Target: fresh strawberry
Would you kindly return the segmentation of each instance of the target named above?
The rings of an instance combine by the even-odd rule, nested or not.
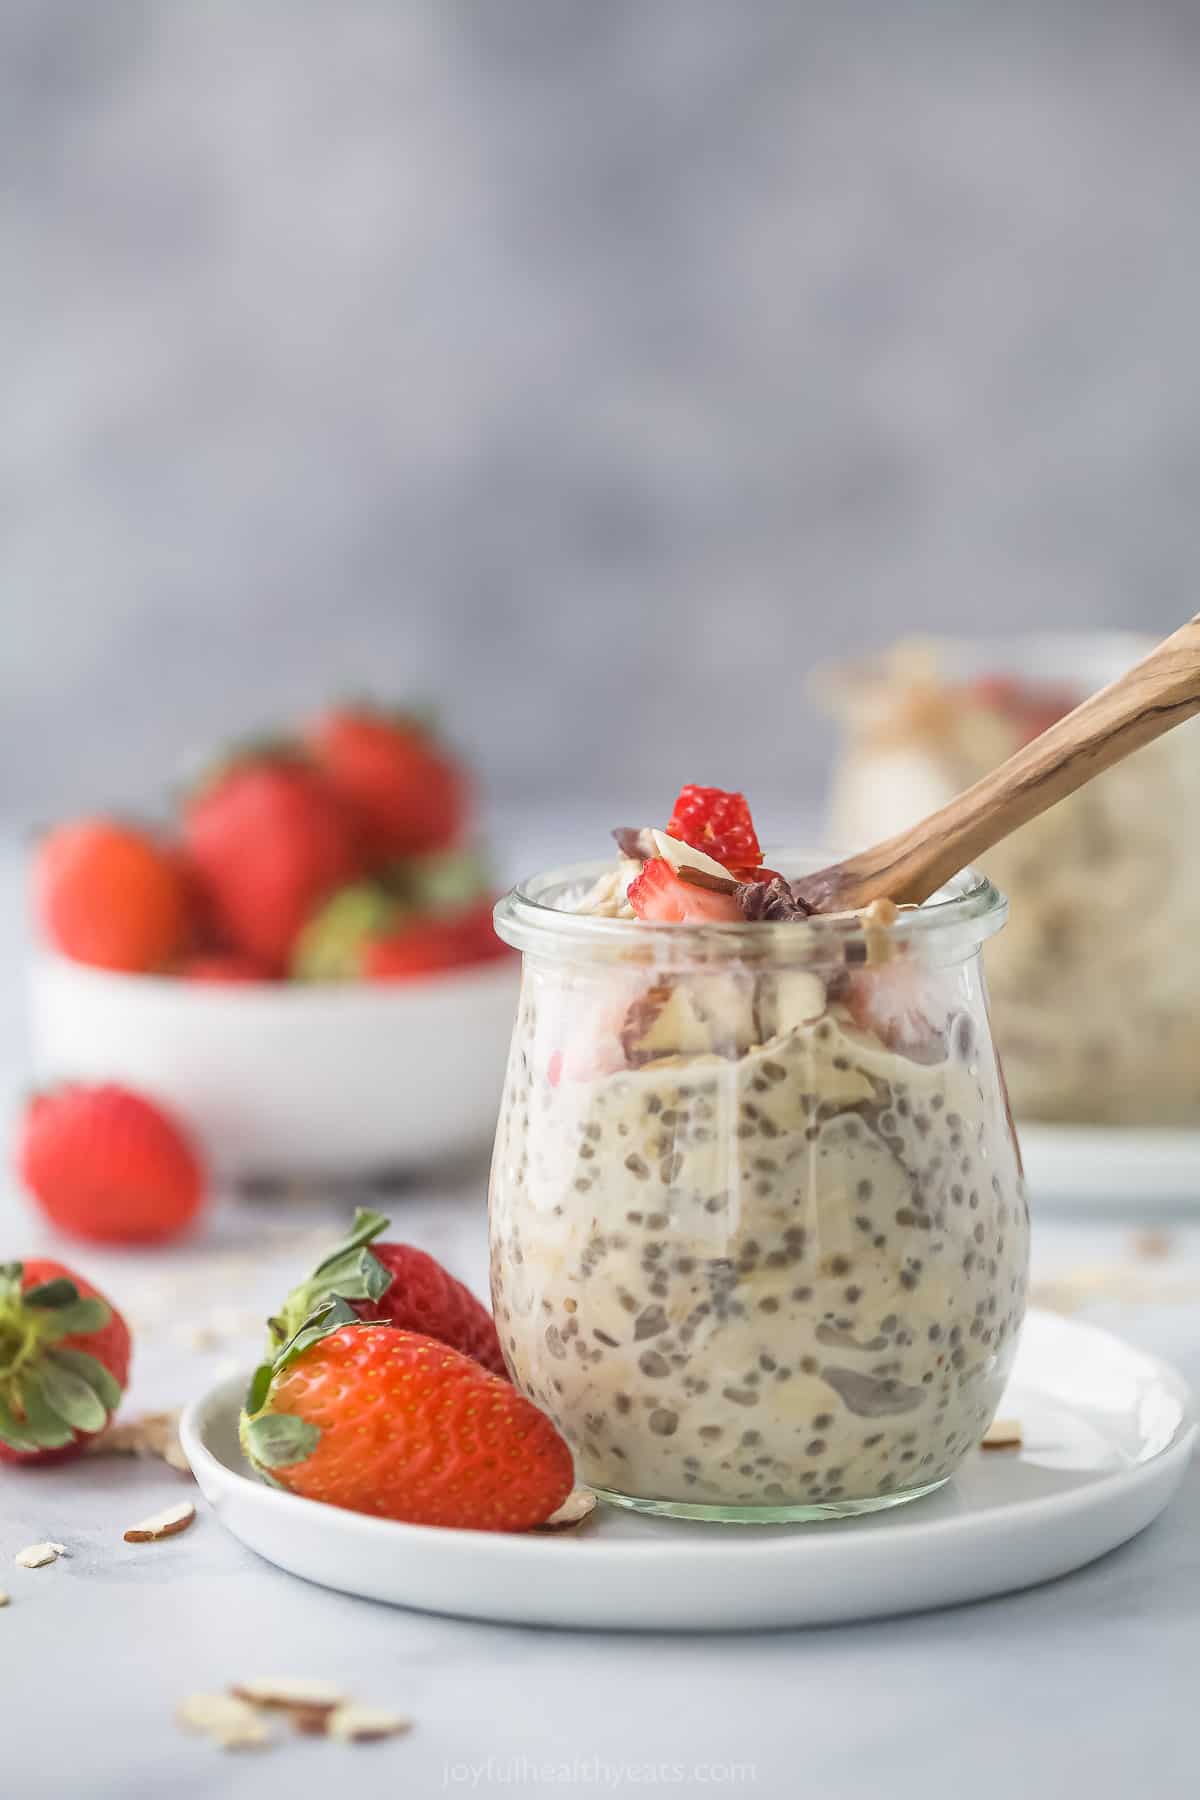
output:
[[[452,916],[448,921],[457,936],[463,963],[470,964],[492,960],[510,958],[514,953],[496,934],[493,921],[494,899],[490,896],[475,905]]]
[[[321,905],[301,931],[292,952],[290,972],[297,980],[326,981],[353,979],[362,974],[367,945],[376,937],[388,934],[405,916],[405,907],[388,885],[375,879],[343,886]]]
[[[668,835],[703,851],[725,866],[742,869],[758,865],[763,858],[748,804],[741,793],[690,785],[681,789],[666,829]]]
[[[318,1306],[335,1296],[347,1302],[361,1321],[387,1323],[434,1338],[470,1357],[502,1377],[507,1374],[493,1317],[477,1298],[427,1253],[406,1244],[375,1241],[391,1222],[383,1215],[359,1208],[350,1235],[321,1262],[312,1276],[290,1293],[280,1315],[269,1322],[271,1354],[275,1354]]]
[[[910,957],[901,954],[889,962],[852,971],[845,984],[844,1002],[855,1024],[877,1037],[888,1047],[922,1063],[940,1061],[945,1054],[950,1003],[938,974]]]
[[[274,980],[272,970],[254,958],[237,951],[197,952],[180,964],[177,972],[183,979],[206,983],[257,983]]]
[[[17,1163],[21,1178],[53,1225],[76,1237],[106,1243],[153,1243],[176,1237],[192,1222],[205,1194],[205,1173],[197,1152],[172,1119],[146,1098],[116,1085],[87,1086],[73,1083],[36,1096],[29,1103],[18,1134]]]
[[[362,839],[374,863],[442,849],[460,840],[470,809],[469,783],[464,770],[438,743],[419,720],[357,704],[333,709],[315,724],[308,736],[309,748],[359,822]]]
[[[760,882],[769,883],[775,880],[786,880],[780,871],[760,865],[729,869],[732,879],[740,883]]]
[[[304,923],[329,894],[356,876],[361,864],[353,820],[319,770],[287,749],[273,749],[236,758],[188,802],[185,814],[185,839],[222,935],[234,947],[282,974]]]
[[[33,873],[35,907],[42,932],[57,949],[78,961],[114,970],[141,972],[163,968],[182,950],[188,938],[190,922],[187,887],[176,857],[144,832],[108,819],[94,818],[59,826],[42,841],[36,856]]]
[[[0,1264],[0,1462],[27,1464],[65,1461],[78,1454],[87,1442],[107,1429],[127,1382],[131,1342],[126,1321],[95,1288],[60,1263],[44,1259]]]
[[[648,921],[699,924],[740,920],[741,914],[734,896],[684,882],[664,858],[653,858],[645,863],[640,873],[629,886],[627,898],[637,916]]]
[[[363,947],[361,969],[365,978],[372,981],[395,981],[419,979],[444,973],[481,960],[481,935],[475,925],[464,926],[454,918],[412,919],[393,932],[369,940]]]
[[[416,1524],[491,1531],[523,1531],[543,1522],[562,1504],[573,1485],[572,1451],[547,1417],[509,1383],[431,1337],[386,1325],[358,1322],[343,1301],[334,1299],[317,1313],[271,1363],[263,1363],[251,1384],[241,1422],[242,1447],[252,1464],[275,1484],[299,1495],[359,1512]]]

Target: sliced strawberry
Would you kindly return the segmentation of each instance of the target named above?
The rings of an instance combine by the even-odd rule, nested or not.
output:
[[[762,854],[748,804],[741,793],[690,785],[681,788],[667,830],[668,835],[704,851],[727,867],[752,868],[762,862]]]
[[[880,1039],[886,1046],[918,1062],[930,1063],[942,1060],[946,1051],[946,1028],[951,1007],[939,977],[912,959],[902,956],[879,966],[859,969],[848,977],[844,1002],[856,1025]]]
[[[644,864],[641,872],[628,888],[628,900],[637,916],[647,921],[683,923],[714,923],[740,920],[742,915],[733,895],[714,891],[683,881],[664,858],[653,858]]]
[[[769,883],[774,880],[785,880],[780,872],[761,864],[756,866],[730,868],[730,876],[739,883],[756,882],[764,882]]]

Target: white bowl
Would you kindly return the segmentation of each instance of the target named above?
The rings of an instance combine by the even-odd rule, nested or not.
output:
[[[515,957],[412,983],[222,984],[108,972],[41,950],[33,958],[30,984],[32,1061],[38,1084],[73,1079],[120,1082],[161,1102],[193,1131],[218,1173],[317,1177],[418,1167],[484,1145],[493,1133],[520,980]]]

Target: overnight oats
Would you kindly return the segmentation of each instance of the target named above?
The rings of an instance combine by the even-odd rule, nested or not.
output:
[[[867,1511],[919,1496],[946,1480],[994,1418],[1026,1302],[1028,1222],[1018,1155],[989,1029],[978,948],[1004,922],[1005,900],[987,881],[968,872],[920,908],[808,917],[787,882],[819,861],[776,853],[764,869],[745,802],[716,790],[685,788],[667,831],[620,832],[618,862],[550,873],[514,891],[496,909],[499,933],[524,952],[523,984],[493,1162],[490,1206],[494,1311],[506,1359],[517,1385],[549,1414],[574,1448],[579,1478],[610,1499],[648,1511],[736,1521],[803,1519]]]

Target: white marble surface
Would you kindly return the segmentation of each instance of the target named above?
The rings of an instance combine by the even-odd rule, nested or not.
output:
[[[185,1489],[185,1478],[155,1465],[98,1459],[67,1470],[0,1474],[0,1582],[13,1596],[0,1618],[3,1791],[23,1800],[74,1794],[93,1800],[283,1793],[303,1799],[360,1779],[419,1796],[458,1791],[568,1795],[650,1786],[691,1795],[714,1788],[773,1799],[809,1792],[834,1800],[885,1794],[903,1800],[972,1792],[973,1800],[1009,1800],[1013,1792],[1123,1797],[1151,1786],[1162,1796],[1192,1795],[1195,1775],[1174,1748],[1194,1709],[1194,1652],[1200,1616],[1200,1471],[1193,1470],[1171,1512],[1137,1542],[1078,1575],[1028,1594],[907,1620],[813,1632],[690,1638],[509,1629],[392,1610],[307,1586],[255,1559],[203,1514],[186,1538],[131,1548],[121,1531]],[[310,1255],[310,1243],[332,1220],[328,1201],[220,1208],[201,1247],[152,1257],[69,1252],[133,1312],[140,1331],[131,1407],[177,1404],[254,1351],[253,1320]],[[416,1719],[406,1740],[355,1748],[286,1737],[271,1753],[230,1755],[178,1732],[171,1715],[182,1696],[272,1671],[328,1677]],[[1131,1269],[1144,1291],[1113,1293],[1084,1312],[1200,1376],[1199,1227],[1170,1226],[1172,1254],[1159,1262],[1136,1257],[1132,1225],[1039,1219],[1035,1270],[1042,1281],[1083,1266]],[[484,1170],[474,1169],[396,1197],[396,1231],[428,1247],[479,1288],[484,1274]],[[21,1082],[16,932],[9,903],[0,942],[7,985],[0,1072],[10,1100]],[[0,1252],[7,1257],[50,1244],[10,1190],[0,1202]],[[72,1559],[33,1573],[11,1568],[14,1551],[45,1536],[67,1543]]]

